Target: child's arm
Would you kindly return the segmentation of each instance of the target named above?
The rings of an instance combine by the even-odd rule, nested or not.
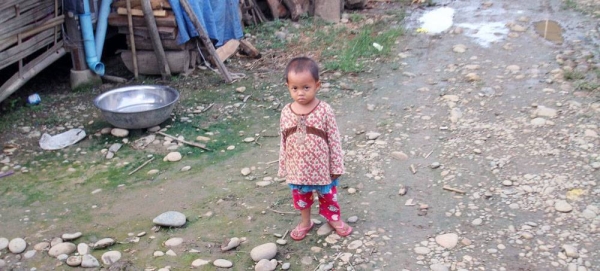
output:
[[[279,160],[278,177],[284,177],[287,175],[285,159],[285,154],[286,148],[285,143],[286,143],[284,139],[283,131],[280,131],[280,143]],[[281,123],[283,120],[283,116],[280,117],[282,118]],[[280,127],[284,127],[281,125],[280,123]]]
[[[333,110],[328,110],[326,118],[327,120],[327,132],[329,148],[330,164],[330,173],[332,176],[332,180],[336,178],[345,173],[345,169],[343,161],[343,154],[341,144],[341,138],[340,133],[338,128]]]

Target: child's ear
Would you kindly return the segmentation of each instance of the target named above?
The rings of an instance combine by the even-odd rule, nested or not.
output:
[[[318,90],[321,86],[321,81],[320,80],[316,82],[316,87]]]

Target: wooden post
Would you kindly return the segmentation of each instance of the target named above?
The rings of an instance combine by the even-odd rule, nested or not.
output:
[[[231,83],[233,81],[227,69],[220,59],[211,41],[195,13],[193,11],[188,1],[189,0],[180,0],[181,5],[185,11],[188,15],[195,27],[200,39],[203,43],[206,48],[215,61],[218,69],[224,78],[227,83]]]
[[[78,25],[77,18],[73,12],[68,11],[65,18],[65,22],[66,30],[68,37],[64,42],[68,42],[67,47],[70,52],[72,61],[72,66],[74,70],[79,71],[88,69],[86,65],[83,43],[82,35]]]
[[[132,18],[131,9],[131,0],[126,0],[126,4],[128,21],[129,34],[130,44],[133,60],[134,76],[135,79],[138,79],[138,75],[139,75],[138,71],[137,54],[136,55],[135,39],[134,35]]]
[[[157,28],[156,22],[150,2],[150,0],[141,0],[145,20],[148,27],[154,50],[157,56],[157,59],[160,67],[161,73],[163,80],[166,80],[170,78],[171,74],[170,70],[163,47],[160,38]]]

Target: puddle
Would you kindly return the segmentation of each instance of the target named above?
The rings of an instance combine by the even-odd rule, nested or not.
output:
[[[489,47],[491,43],[494,43],[502,40],[506,37],[509,32],[509,30],[503,22],[490,22],[486,23],[465,23],[457,25],[465,29],[465,35],[474,39],[477,43],[483,47]]]
[[[544,20],[533,23],[535,32],[545,39],[554,43],[558,44],[562,44],[564,40],[562,34],[562,29],[560,25],[556,21],[550,20]]]
[[[422,23],[421,28],[427,31],[427,33],[434,34],[438,34],[448,29],[453,25],[454,9],[447,7],[443,7],[435,9],[424,14],[418,21]]]

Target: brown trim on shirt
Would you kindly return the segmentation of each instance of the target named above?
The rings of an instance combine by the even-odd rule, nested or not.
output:
[[[327,134],[326,132],[320,129],[313,127],[306,127],[306,133],[308,134],[312,134],[320,137],[326,141],[328,144],[328,139]],[[282,135],[285,142],[287,142],[287,137],[293,134],[297,131],[297,125],[293,127],[288,128],[282,132]]]

